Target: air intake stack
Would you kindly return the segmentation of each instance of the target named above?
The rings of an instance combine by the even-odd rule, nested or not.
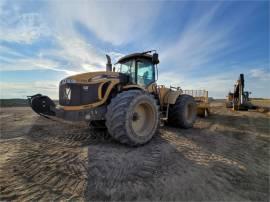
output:
[[[106,71],[112,71],[112,66],[111,59],[109,55],[106,55],[107,61],[106,67]]]

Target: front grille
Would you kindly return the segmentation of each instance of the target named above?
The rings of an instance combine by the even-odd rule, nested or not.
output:
[[[72,83],[68,83],[66,84],[60,85],[59,90],[59,104],[63,106],[76,106],[94,103],[94,102],[98,101],[98,88],[100,84],[101,83],[93,84],[80,84]]]

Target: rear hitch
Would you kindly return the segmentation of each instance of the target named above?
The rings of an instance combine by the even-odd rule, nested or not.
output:
[[[46,118],[50,118],[47,116],[56,116],[55,109],[56,105],[55,104],[48,96],[46,96],[39,94],[38,94],[31,96],[27,96],[28,102],[32,109],[38,114]]]

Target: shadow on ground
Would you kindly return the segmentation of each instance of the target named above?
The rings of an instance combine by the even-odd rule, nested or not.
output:
[[[4,139],[1,143],[7,154],[5,161],[1,162],[0,182],[1,186],[1,200],[80,200],[91,201],[98,200],[131,201],[135,200],[168,201],[238,201],[248,200],[267,201],[269,197],[268,164],[269,153],[265,153],[269,146],[269,139],[253,139],[249,129],[250,125],[244,123],[257,124],[257,120],[235,119],[236,124],[229,124],[232,119],[231,115],[214,114],[208,119],[199,119],[194,129],[184,130],[167,127],[161,128],[159,133],[155,135],[152,141],[141,147],[129,147],[122,145],[107,137],[106,132],[100,130],[91,131],[83,125],[62,124],[38,118],[34,122],[26,135]],[[238,130],[237,125],[242,121],[244,124],[239,133],[243,137],[239,139],[236,135]],[[264,135],[266,129],[257,129],[259,134]]]

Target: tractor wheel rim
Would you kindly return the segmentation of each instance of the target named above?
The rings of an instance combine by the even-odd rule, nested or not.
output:
[[[131,124],[133,131],[139,136],[146,136],[153,131],[153,129],[155,125],[155,120],[156,118],[153,107],[148,103],[140,103],[135,106],[132,117]]]

